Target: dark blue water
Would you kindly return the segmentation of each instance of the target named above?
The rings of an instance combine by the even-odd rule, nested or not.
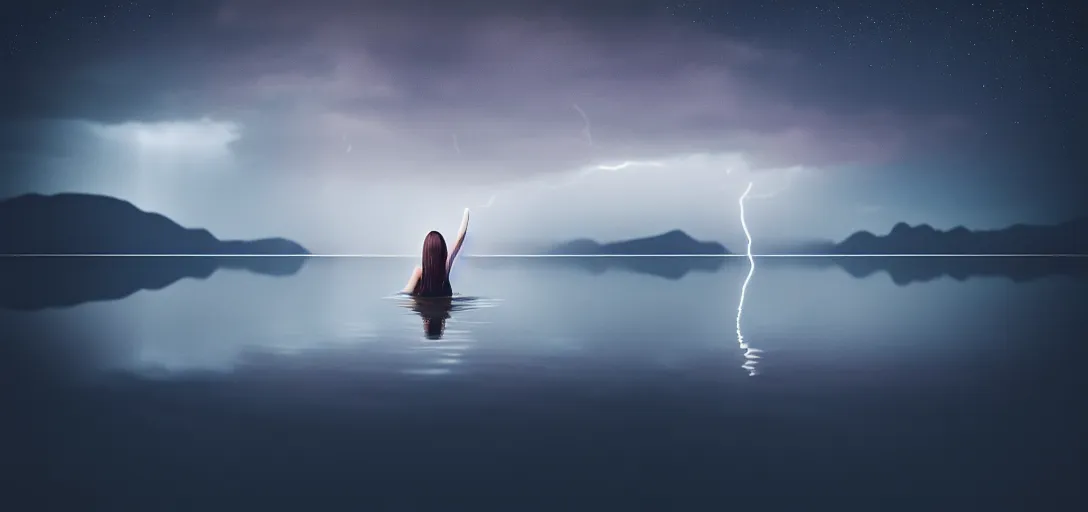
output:
[[[6,337],[3,348],[6,484],[4,499],[33,504],[5,510],[325,510],[725,510],[745,503],[767,509],[805,510],[824,505],[878,509],[1034,510],[1041,499],[1076,503],[1085,472],[1084,355],[1088,321],[1084,278],[1015,265],[1007,276],[979,261],[975,266],[997,276],[971,277],[968,261],[951,270],[923,262],[883,270],[816,261],[760,260],[748,284],[738,342],[738,303],[747,261],[464,259],[452,279],[460,296],[449,303],[419,303],[393,295],[408,278],[411,260],[310,260],[294,275],[272,276],[228,269],[114,299],[67,306],[0,309]],[[70,261],[66,277],[76,270],[100,273],[102,263]],[[47,288],[50,276],[34,277]]]

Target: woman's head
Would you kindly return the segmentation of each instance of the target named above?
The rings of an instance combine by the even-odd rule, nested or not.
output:
[[[430,231],[425,238],[423,245],[422,258],[424,272],[429,269],[427,267],[440,268],[444,271],[447,257],[447,247],[443,236],[437,231]]]
[[[438,231],[430,231],[425,238],[422,251],[422,275],[420,284],[423,291],[437,291],[441,289],[446,279],[447,246],[443,237]]]

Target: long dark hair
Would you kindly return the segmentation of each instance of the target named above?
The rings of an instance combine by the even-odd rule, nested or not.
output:
[[[448,284],[447,265],[448,252],[446,243],[442,235],[437,231],[430,231],[425,238],[422,251],[422,274],[416,288],[416,295],[425,296],[448,296],[451,292]]]

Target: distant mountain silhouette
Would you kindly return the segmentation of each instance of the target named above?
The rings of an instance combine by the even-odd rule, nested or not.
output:
[[[887,235],[878,236],[866,231],[857,232],[830,249],[833,254],[1082,254],[1088,254],[1088,216],[1056,225],[1016,225],[998,230],[974,231],[959,227],[946,231],[938,230],[928,225],[910,226],[905,223],[897,223]]]
[[[0,254],[46,254],[50,257],[11,257],[0,260],[0,308],[27,310],[71,306],[87,302],[121,299],[141,290],[161,289],[184,278],[207,278],[220,268],[240,269],[262,274],[282,276],[297,273],[306,259],[307,250],[295,242],[277,238],[252,241],[221,241],[205,230],[184,228],[164,216],[140,210],[130,203],[110,197],[78,194],[61,194],[53,196],[27,195],[0,202]],[[63,256],[75,254],[137,254],[146,256],[115,258],[76,258]],[[194,254],[205,256],[178,258],[155,257],[169,254]],[[290,255],[286,257],[260,257],[268,255]]]
[[[185,228],[162,215],[141,210],[129,202],[107,196],[66,193],[48,196],[36,194],[24,195],[0,202],[0,253],[7,254],[191,254],[212,255],[235,254],[258,255],[306,255],[309,251],[291,240],[274,238],[251,241],[221,241],[206,230]]]
[[[546,253],[554,255],[636,255],[643,254],[666,255],[724,255],[731,254],[722,244],[715,242],[703,242],[696,240],[681,230],[673,230],[660,235],[644,238],[606,243],[602,244],[591,239],[579,239],[564,243],[552,248]]]

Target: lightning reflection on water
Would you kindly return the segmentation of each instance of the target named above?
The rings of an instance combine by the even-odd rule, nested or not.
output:
[[[749,262],[749,271],[742,285],[737,309],[736,324],[737,339],[740,347],[744,352],[745,363],[741,366],[752,376],[756,375],[756,368],[761,350],[751,347],[744,339],[742,332],[742,319],[743,307],[747,288],[755,270],[754,258],[752,252],[752,238],[746,223],[744,205],[754,184],[750,182],[739,199],[740,215],[741,224],[747,240],[746,256]]]

